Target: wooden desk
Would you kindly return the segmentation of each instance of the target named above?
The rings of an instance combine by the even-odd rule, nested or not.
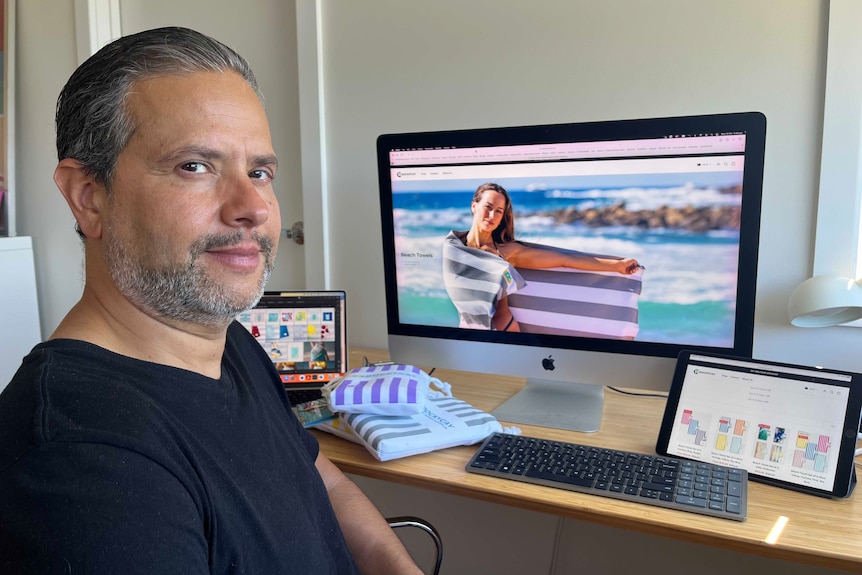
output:
[[[748,519],[742,523],[656,507],[467,473],[464,468],[477,446],[458,447],[382,463],[373,458],[363,447],[323,432],[315,432],[323,450],[344,472],[536,511],[748,553],[862,573],[862,503],[858,490],[848,499],[831,500],[756,483],[749,482]],[[525,435],[653,454],[665,402],[662,398],[632,397],[606,390],[602,426],[599,432],[588,434],[518,424]],[[499,376],[488,376],[438,369],[433,375],[452,384],[454,396],[490,412],[522,387],[524,380]],[[385,351],[353,350],[350,358],[352,366],[362,365],[363,356],[374,362],[386,359]],[[765,541],[776,522],[782,516],[789,518],[787,524],[773,545]]]

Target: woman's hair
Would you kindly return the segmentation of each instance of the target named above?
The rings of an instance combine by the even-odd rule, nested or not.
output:
[[[109,190],[118,157],[137,128],[126,110],[125,100],[136,82],[155,77],[205,72],[217,72],[234,71],[242,77],[263,101],[256,79],[248,63],[232,49],[209,37],[187,28],[165,27],[146,31],[120,38],[102,48],[77,68],[61,91],[56,108],[56,145],[59,160],[70,158],[77,160],[86,172]]]
[[[503,216],[499,224],[492,233],[493,240],[498,243],[506,243],[515,240],[514,225],[514,218],[512,204],[509,194],[503,187],[498,184],[489,182],[479,186],[474,194],[472,202],[477,203],[481,198],[485,191],[490,190],[500,193],[505,198],[505,206]]]

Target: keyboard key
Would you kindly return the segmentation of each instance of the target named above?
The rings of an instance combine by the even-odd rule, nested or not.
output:
[[[703,498],[691,496],[679,496],[676,498],[676,502],[685,505],[689,505],[697,507],[706,507],[707,503],[707,500]]]
[[[729,496],[727,499],[726,506],[728,512],[738,514],[742,512],[742,500],[738,497]]]

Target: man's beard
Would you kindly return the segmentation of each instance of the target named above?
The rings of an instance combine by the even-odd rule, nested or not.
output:
[[[238,313],[256,305],[262,295],[273,268],[273,242],[268,237],[255,233],[252,237],[258,244],[264,256],[264,269],[254,293],[244,294],[231,292],[231,284],[221,284],[212,280],[200,265],[199,258],[205,251],[237,244],[243,239],[242,231],[234,234],[203,236],[190,247],[187,262],[170,267],[148,268],[141,258],[136,259],[126,248],[121,239],[112,234],[106,248],[106,264],[117,287],[134,305],[159,317],[208,326],[226,326]]]

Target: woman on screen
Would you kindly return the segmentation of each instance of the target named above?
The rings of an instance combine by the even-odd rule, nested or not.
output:
[[[503,331],[521,331],[508,306],[508,297],[526,284],[515,268],[539,269],[554,268],[569,268],[589,271],[612,272],[628,275],[634,274],[642,268],[636,259],[602,257],[517,241],[514,232],[514,218],[512,204],[508,192],[497,183],[486,183],[478,186],[471,203],[472,222],[470,230],[463,232],[452,231],[447,237],[444,251],[445,281],[447,290],[458,308],[462,327],[483,327]],[[455,276],[471,273],[463,255],[456,255],[459,243],[475,255],[475,250],[492,254],[492,259],[478,255],[484,262],[478,268],[483,275],[493,271],[493,256],[504,261],[508,265],[498,273],[502,279],[499,292],[495,293],[486,314],[485,309],[463,310],[458,300],[470,301],[470,306],[476,306],[477,300],[475,292],[465,297],[464,286],[449,285],[456,281]]]
[[[326,349],[323,341],[315,341],[310,351],[310,360],[312,364],[323,364],[325,367],[325,363],[329,360],[328,353]]]

